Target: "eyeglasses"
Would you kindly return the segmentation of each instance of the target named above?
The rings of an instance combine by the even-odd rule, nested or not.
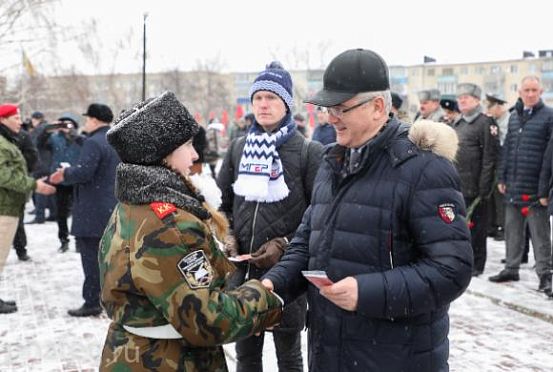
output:
[[[328,113],[338,118],[342,118],[344,114],[353,110],[371,101],[377,97],[373,97],[364,100],[350,107],[342,108],[337,106],[329,107],[328,108]]]

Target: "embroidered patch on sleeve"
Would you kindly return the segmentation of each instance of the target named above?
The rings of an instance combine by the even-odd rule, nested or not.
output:
[[[440,204],[438,207],[438,213],[440,217],[445,223],[450,224],[453,222],[456,216],[455,211],[455,205],[450,203],[443,203],[445,204]]]
[[[154,202],[150,204],[151,208],[157,216],[158,218],[162,219],[166,217],[168,215],[176,211],[177,210],[176,206],[170,203],[162,202]]]
[[[499,129],[497,125],[490,125],[490,134],[493,136],[497,136],[499,133]]]
[[[197,250],[187,255],[180,260],[177,266],[179,270],[187,282],[192,289],[203,288],[209,287],[213,278],[213,269],[205,253],[201,250]]]

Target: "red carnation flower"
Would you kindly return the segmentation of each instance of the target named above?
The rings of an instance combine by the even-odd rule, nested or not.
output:
[[[474,229],[472,228],[476,225],[475,224],[471,219],[467,224],[469,229]]]
[[[529,212],[529,207],[526,206],[521,208],[521,213],[524,217],[528,216]]]
[[[521,196],[522,201],[525,201],[526,202],[530,200],[530,195],[526,194],[522,194],[522,198]]]

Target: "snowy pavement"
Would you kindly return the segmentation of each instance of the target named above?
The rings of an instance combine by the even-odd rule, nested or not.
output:
[[[15,252],[11,253],[0,281],[0,298],[17,300],[19,311],[13,314],[0,314],[0,371],[96,371],[109,319],[105,315],[89,318],[73,318],[67,315],[67,309],[79,307],[82,303],[81,290],[83,277],[79,255],[75,251],[73,238],[70,251],[64,254],[58,253],[57,228],[55,223],[49,222],[42,225],[27,225],[28,247],[32,262],[18,262]],[[485,274],[473,280],[467,292],[452,304],[450,314],[451,322],[449,363],[452,371],[553,371],[553,302],[534,290],[538,284],[531,262],[521,268],[521,282],[500,285],[489,282],[486,277],[497,273],[503,266],[499,263],[504,254],[504,243],[489,239],[489,256]],[[268,336],[264,354],[265,372],[277,371],[273,344]],[[230,371],[235,369],[234,348],[230,344],[226,348]],[[304,363],[307,359],[305,336],[303,337]]]

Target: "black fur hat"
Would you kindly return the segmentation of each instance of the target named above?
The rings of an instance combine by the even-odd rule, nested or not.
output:
[[[107,140],[117,152],[123,162],[132,164],[147,165],[160,165],[163,159],[177,148],[188,141],[197,133],[199,126],[182,103],[180,103],[172,92],[166,91],[159,96],[140,103],[122,113],[116,120],[113,126],[107,133]]]

